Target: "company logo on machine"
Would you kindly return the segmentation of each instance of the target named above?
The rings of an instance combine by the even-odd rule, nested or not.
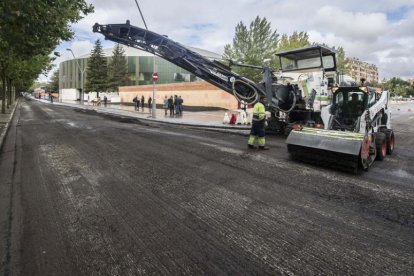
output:
[[[209,69],[210,73],[227,82],[228,81],[228,77],[225,75],[221,73],[216,71],[217,70]]]

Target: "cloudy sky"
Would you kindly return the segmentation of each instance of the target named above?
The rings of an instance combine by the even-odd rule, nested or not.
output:
[[[312,42],[325,43],[332,46],[343,46],[348,57],[354,57],[376,65],[379,69],[380,78],[400,77],[414,79],[414,0],[254,0],[235,0],[231,1],[217,0],[202,1],[196,0],[137,0],[149,29],[155,32],[167,35],[172,39],[182,44],[216,52],[221,54],[225,44],[231,43],[235,33],[235,26],[242,20],[247,26],[256,16],[265,17],[272,23],[272,29],[281,34],[290,34],[295,31],[304,31],[308,33]],[[95,6],[95,12],[89,15],[72,27],[76,34],[72,41],[61,43],[56,50],[62,54],[56,63],[69,59],[71,55],[65,48],[71,48],[76,56],[90,52],[96,39],[103,39],[103,35],[92,33],[92,26],[96,21],[100,24],[123,23],[129,18],[132,25],[144,27],[135,0],[86,0]],[[103,41],[104,47],[113,47],[112,41]],[[40,80],[45,80],[44,75]]]

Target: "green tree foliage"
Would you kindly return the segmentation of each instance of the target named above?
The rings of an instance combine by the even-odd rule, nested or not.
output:
[[[2,97],[7,98],[6,91],[10,91],[14,84],[24,85],[27,89],[29,82],[33,82],[37,75],[49,69],[51,59],[47,57],[51,51],[63,40],[65,41],[71,39],[73,35],[70,25],[80,20],[82,16],[93,12],[93,6],[89,4],[84,0],[33,0],[29,1],[21,0],[16,0],[12,1],[0,1],[0,77],[2,85],[0,87]],[[2,113],[5,113],[5,101],[2,101]],[[20,68],[22,64],[26,68]]]
[[[99,39],[95,42],[95,46],[91,53],[91,55],[88,61],[87,72],[86,70],[87,75],[85,87],[85,92],[97,92],[99,97],[99,92],[108,91],[108,71],[107,60],[103,53],[102,45]]]
[[[346,59],[345,50],[344,51],[343,47],[339,47],[336,49],[337,53],[336,55],[337,61],[337,71],[341,73],[342,74],[347,75],[345,74],[349,75],[351,71],[351,69],[347,57]]]
[[[299,32],[295,31],[292,35],[288,36],[290,35],[284,34],[282,35],[277,48],[278,51],[282,51],[292,49],[305,47],[310,45],[309,38],[308,34],[305,32]]]
[[[49,86],[51,91],[56,92],[60,91],[59,90],[59,69],[58,69],[56,70],[55,70],[51,78],[51,80],[48,85]]]
[[[231,45],[229,44],[225,45],[223,57],[232,61],[239,63],[262,66],[264,59],[271,59],[271,67],[273,67],[277,64],[275,54],[277,48],[279,36],[276,31],[272,31],[270,22],[268,22],[266,18],[260,18],[258,15],[252,23],[251,21],[249,28],[242,22],[239,22],[235,29],[235,36]],[[233,69],[240,74],[252,79],[259,82],[262,78],[261,71],[256,69],[239,67],[234,67]]]
[[[414,96],[414,86],[400,78],[394,77],[383,84],[384,88],[384,89],[390,91],[392,96],[401,96],[405,97],[410,96]]]
[[[108,67],[108,78],[109,82],[108,85],[110,89],[114,91],[118,91],[119,86],[123,86],[128,84],[128,75],[127,60],[125,55],[125,51],[118,43],[113,51],[113,56],[110,61]]]

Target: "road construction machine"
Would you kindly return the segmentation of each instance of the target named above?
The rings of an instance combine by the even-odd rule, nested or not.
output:
[[[288,150],[293,158],[318,164],[323,164],[343,170],[357,172],[360,167],[366,170],[372,165],[375,159],[382,160],[394,151],[395,139],[391,123],[391,113],[388,107],[389,95],[387,91],[380,92],[372,87],[364,86],[342,86],[333,88],[332,103],[322,108],[321,115],[324,125],[324,129],[301,127],[294,129],[289,135],[286,141]]]
[[[262,70],[263,78],[261,82],[255,82],[232,71],[230,67],[219,61],[207,58],[164,36],[148,30],[133,26],[128,21],[123,24],[113,24],[101,25],[97,23],[93,26],[93,31],[103,34],[106,39],[152,53],[192,73],[198,77],[234,95],[238,101],[250,104],[256,103],[261,95],[268,97],[266,106],[271,115],[268,119],[268,130],[288,134],[287,143],[288,150],[293,158],[337,166],[338,168],[356,171],[361,167],[367,170],[376,158],[381,160],[394,149],[394,134],[391,127],[391,114],[388,108],[388,93],[385,91],[380,94],[368,86],[345,86],[337,87],[336,60],[336,52],[328,47],[317,45],[277,53],[280,63],[280,69],[272,70],[267,62],[260,66],[254,65],[242,65]],[[351,106],[351,98],[355,98],[355,108]]]
[[[322,123],[320,108],[320,98],[326,95],[328,82],[327,74],[336,70],[335,52],[325,46],[315,45],[292,51],[278,53],[280,61],[281,70],[272,70],[267,61],[262,65],[245,65],[233,63],[233,66],[245,66],[262,70],[263,80],[257,83],[232,71],[230,67],[219,61],[207,58],[164,36],[148,30],[130,25],[129,21],[123,24],[115,24],[101,25],[97,23],[93,26],[93,31],[103,34],[106,39],[152,53],[192,73],[198,77],[234,95],[239,102],[250,104],[256,103],[261,95],[266,95],[267,99],[266,107],[270,114],[268,121],[268,130],[278,133],[284,133],[288,134],[294,125],[316,126]],[[299,80],[299,84],[292,76],[292,72],[296,73]],[[312,71],[317,72],[317,75],[311,75]]]

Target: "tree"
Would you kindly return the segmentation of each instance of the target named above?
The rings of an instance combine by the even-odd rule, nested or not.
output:
[[[260,18],[258,15],[253,22],[251,22],[248,29],[241,20],[235,28],[235,36],[231,45],[229,44],[225,45],[223,57],[234,62],[262,66],[264,59],[271,59],[270,67],[274,67],[277,63],[275,53],[277,49],[278,39],[279,36],[276,31],[272,31],[270,22],[268,22],[266,18]],[[256,69],[239,67],[235,67],[234,70],[240,74],[259,82],[262,78],[261,71]]]
[[[309,38],[308,34],[305,32],[299,32],[299,34],[296,30],[292,35],[288,36],[289,35],[285,34],[282,35],[277,48],[278,51],[282,51],[292,49],[305,47],[310,45]]]
[[[113,55],[108,66],[108,78],[109,82],[108,84],[109,88],[113,90],[118,92],[119,86],[123,86],[128,84],[128,75],[127,60],[125,55],[125,51],[118,43],[113,51]]]
[[[349,63],[347,57],[346,59],[345,50],[344,51],[343,47],[338,47],[337,50],[336,59],[337,57],[337,71],[340,72],[345,75],[345,74],[349,74],[351,72],[351,68],[349,67]]]
[[[107,60],[103,53],[102,45],[99,39],[95,42],[95,46],[91,53],[91,56],[88,61],[87,72],[86,70],[87,75],[85,87],[85,92],[97,92],[98,97],[100,92],[107,91],[108,87],[108,75]]]
[[[414,87],[407,82],[402,79],[397,77],[393,77],[393,78],[384,83],[384,89],[389,91],[391,92],[393,96],[405,96],[414,95]]]
[[[93,12],[93,6],[85,2],[85,0],[75,0],[71,1],[63,0],[44,0],[20,1],[0,1],[0,47],[0,77],[2,84],[0,88],[3,99],[7,98],[6,90],[11,91],[11,86],[19,80],[20,85],[27,82],[22,79],[30,77],[30,81],[33,81],[42,71],[47,70],[50,64],[50,59],[45,63],[37,63],[32,66],[31,61],[37,62],[46,60],[49,54],[56,46],[62,40],[66,41],[72,38],[73,34],[70,25],[80,20],[82,16]],[[2,113],[5,113],[5,101],[2,101]],[[19,64],[30,67],[30,71],[26,68],[20,68]]]
[[[49,83],[50,90],[53,91],[58,92],[59,90],[59,69],[55,70],[51,78],[51,81]]]

